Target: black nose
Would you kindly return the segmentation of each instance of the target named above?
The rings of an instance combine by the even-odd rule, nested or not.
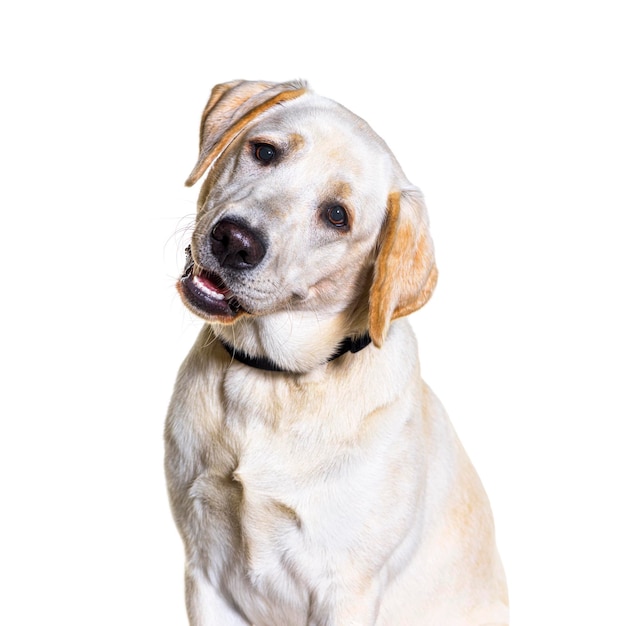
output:
[[[221,266],[236,269],[250,269],[258,265],[264,257],[266,252],[265,246],[257,232],[246,226],[234,221],[223,219],[214,226],[211,235],[211,246],[213,254],[219,262]]]

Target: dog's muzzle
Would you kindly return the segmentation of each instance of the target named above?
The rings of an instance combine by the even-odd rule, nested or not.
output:
[[[258,266],[265,257],[267,247],[261,234],[240,220],[225,218],[215,224],[193,255],[191,246],[186,247],[186,261],[183,273],[178,283],[178,289],[186,305],[196,314],[210,321],[229,323],[245,312],[225,282],[222,276],[230,277],[239,272],[249,271]],[[221,277],[216,266],[217,264],[223,270]]]

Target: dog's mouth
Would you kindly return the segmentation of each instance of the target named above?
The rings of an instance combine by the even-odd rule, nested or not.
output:
[[[214,273],[196,266],[192,257],[190,246],[186,248],[186,261],[183,273],[178,283],[178,290],[184,302],[192,312],[209,321],[219,321],[225,323],[232,321],[244,312],[241,306],[231,291],[220,277]]]

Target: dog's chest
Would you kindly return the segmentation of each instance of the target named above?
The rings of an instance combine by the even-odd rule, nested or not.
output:
[[[290,387],[277,384],[256,384],[243,377],[230,376],[225,386],[224,419],[218,424],[217,445],[210,446],[206,470],[194,484],[194,495],[200,497],[212,515],[212,523],[239,526],[247,549],[254,542],[264,541],[275,547],[274,541],[282,545],[284,536],[293,542],[304,526],[306,532],[318,532],[320,525],[313,512],[326,507],[327,487],[349,492],[347,475],[343,470],[344,464],[357,463],[355,433],[345,433],[329,423],[334,417],[323,393],[303,388],[292,391]],[[266,548],[256,551],[265,555]]]
[[[224,580],[235,596],[241,598],[259,595],[278,599],[282,606],[295,605],[298,612],[308,603],[309,588],[318,580],[329,580],[337,570],[347,566],[352,553],[377,539],[369,519],[374,517],[377,500],[371,497],[386,477],[382,460],[386,437],[377,437],[372,425],[361,429],[360,415],[349,415],[342,405],[330,401],[333,391],[310,384],[294,387],[263,379],[257,385],[252,376],[228,375],[224,388],[226,409],[206,456],[207,466],[193,483],[192,494],[198,519],[196,545],[202,544],[214,578]]]

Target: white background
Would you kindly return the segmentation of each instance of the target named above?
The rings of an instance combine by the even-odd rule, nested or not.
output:
[[[196,156],[200,114],[213,84],[235,78],[308,79],[315,89],[359,113],[388,141],[409,176],[426,193],[441,275],[432,302],[411,318],[418,335],[424,376],[442,399],[487,488],[496,517],[499,543],[510,583],[513,624],[530,626],[620,624],[621,550],[620,374],[622,157],[621,24],[612,2],[541,1],[329,2],[73,2],[6,2],[0,17],[1,268],[2,273],[0,487],[0,623],[8,625],[183,625],[182,548],[169,513],[162,470],[162,425],[176,370],[200,326],[177,299],[173,283],[181,267],[197,190],[182,186]]]

